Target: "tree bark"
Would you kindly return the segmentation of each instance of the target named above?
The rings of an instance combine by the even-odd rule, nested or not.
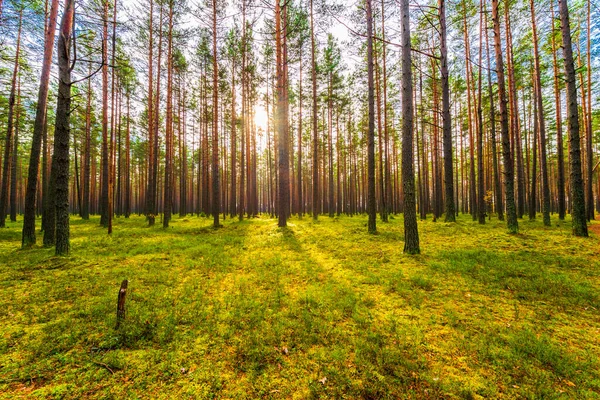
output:
[[[22,234],[22,247],[25,248],[34,245],[36,241],[35,229],[36,207],[36,198],[38,182],[40,158],[41,149],[44,127],[46,123],[46,113],[50,75],[52,64],[52,59],[59,4],[59,0],[52,0],[48,25],[45,32],[45,42],[42,69],[38,94],[38,98],[33,132],[31,152],[29,165],[27,186],[25,200],[24,222]]]
[[[375,154],[374,115],[375,111],[374,96],[374,79],[373,56],[373,27],[372,29],[373,18],[371,4],[371,0],[366,0],[367,37],[367,52],[368,74],[368,127],[367,136],[368,176],[368,202],[367,206],[368,220],[368,233],[376,233],[376,206],[375,183]]]
[[[56,214],[56,243],[55,251],[56,255],[67,255],[70,249],[69,206],[69,162],[71,95],[71,69],[70,61],[71,33],[74,20],[74,0],[66,0],[62,18],[57,49],[59,72],[58,100],[56,111],[56,120],[54,138],[54,147],[51,182],[54,182],[55,204],[55,209],[50,211]]]
[[[498,11],[498,0],[492,0],[492,17],[494,25],[494,32],[496,60],[496,66],[498,81],[498,89],[501,127],[503,153],[504,167],[505,173],[504,182],[506,197],[507,225],[509,232],[514,233],[518,233],[518,224],[514,193],[514,176],[513,161],[510,144],[509,127],[507,103],[506,90],[505,86],[503,57],[501,43],[499,14]]]
[[[588,233],[585,203],[584,185],[583,181],[581,163],[581,152],[580,133],[577,97],[577,87],[573,55],[568,5],[566,0],[559,0],[559,11],[561,23],[564,61],[567,97],[567,115],[570,151],[570,175],[571,207],[573,235],[587,237]]]
[[[402,47],[401,58],[402,56],[402,109],[403,113],[402,126],[402,172],[404,207],[404,233],[405,239],[404,252],[410,254],[415,254],[420,253],[419,239],[416,210],[414,173],[413,124],[413,104],[411,46],[409,0],[400,0]]]
[[[444,167],[445,201],[445,222],[456,222],[456,212],[454,200],[453,167],[452,120],[451,122],[450,105],[449,74],[447,60],[447,39],[446,16],[446,0],[439,0],[438,6],[440,26],[440,63],[442,94],[442,108]]]

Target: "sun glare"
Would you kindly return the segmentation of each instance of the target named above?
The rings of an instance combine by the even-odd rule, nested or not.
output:
[[[260,105],[256,107],[255,112],[254,121],[256,125],[257,129],[261,129],[264,133],[267,130],[268,116],[264,106]]]

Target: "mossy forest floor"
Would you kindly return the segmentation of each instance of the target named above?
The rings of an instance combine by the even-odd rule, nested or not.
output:
[[[553,215],[552,227],[543,227],[540,216],[536,222],[520,221],[520,235],[509,235],[504,224],[494,219],[482,227],[465,215],[455,224],[427,221],[419,222],[422,255],[404,256],[401,215],[386,224],[379,222],[377,236],[366,233],[366,216],[291,220],[287,229],[278,229],[275,220],[264,217],[242,221],[227,219],[221,229],[214,230],[209,219],[191,216],[174,219],[169,229],[147,228],[143,217],[117,218],[112,238],[93,220],[72,219],[72,256],[63,258],[53,256],[53,249],[20,250],[21,223],[0,230],[0,398],[228,398],[333,398],[600,398],[600,240],[597,222],[588,240],[571,236],[570,221],[561,222]],[[117,293],[122,279],[129,279],[126,320],[115,330]]]

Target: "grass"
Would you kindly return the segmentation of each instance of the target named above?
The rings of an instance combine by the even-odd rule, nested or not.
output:
[[[169,229],[145,227],[144,218],[116,219],[112,238],[99,228],[97,218],[87,222],[72,218],[72,257],[54,258],[52,249],[20,250],[20,224],[10,224],[0,232],[0,398],[34,398],[334,398],[600,398],[600,261],[600,240],[596,232],[587,240],[570,235],[570,223],[554,220],[550,229],[537,222],[521,221],[519,235],[508,235],[504,224],[495,220],[481,226],[462,215],[456,224],[419,222],[423,254],[416,256],[403,255],[402,217],[378,225],[379,235],[366,234],[366,217],[291,219],[287,229],[277,228],[275,219],[225,220],[223,229],[213,230],[209,219],[194,217],[175,219]],[[115,330],[117,293],[122,279],[128,279],[127,316],[120,328]]]

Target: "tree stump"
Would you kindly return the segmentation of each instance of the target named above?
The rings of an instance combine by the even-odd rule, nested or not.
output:
[[[125,303],[128,284],[128,280],[123,280],[118,294],[117,313],[117,317],[116,328],[119,328],[121,322],[125,317]]]

